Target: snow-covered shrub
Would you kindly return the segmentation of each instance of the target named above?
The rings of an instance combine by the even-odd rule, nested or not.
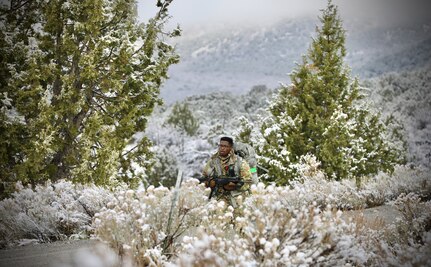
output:
[[[190,235],[184,237],[179,250],[179,256],[175,263],[179,266],[273,266],[283,265],[304,266],[316,264],[327,265],[342,265],[349,262],[361,264],[367,260],[356,256],[365,253],[354,245],[354,225],[346,223],[340,219],[341,212],[334,211],[329,208],[322,211],[314,205],[304,206],[299,209],[288,210],[284,197],[290,192],[284,187],[265,186],[261,184],[252,187],[253,194],[244,200],[240,197],[238,202],[240,206],[235,218],[231,209],[227,208],[223,220],[229,223],[221,226],[216,223],[210,228],[206,225],[199,225],[194,236]],[[209,206],[213,206],[210,202]]]
[[[297,207],[306,203],[311,203],[316,202],[319,207],[324,207],[328,204],[341,209],[357,209],[365,206],[366,198],[360,195],[356,188],[354,180],[330,181],[326,180],[322,175],[308,177],[302,182],[294,181],[291,186],[290,194],[288,195],[289,203],[293,206]]]
[[[417,194],[422,198],[426,199],[431,197],[431,173],[429,168],[421,167],[411,168],[407,166],[402,165],[396,166],[394,172],[391,174],[381,172],[367,180],[359,191],[359,195],[366,200],[367,207],[377,206],[389,201],[396,199],[399,195],[413,192]]]
[[[329,205],[342,209],[357,209],[371,207],[381,205],[389,201],[396,199],[400,194],[405,193],[415,192],[423,198],[428,198],[431,194],[431,175],[428,169],[424,168],[418,168],[412,169],[406,166],[396,166],[393,174],[380,173],[367,179],[362,182],[362,187],[357,188],[355,179],[348,179],[340,181],[328,181],[322,173],[315,169],[317,163],[309,158],[308,164],[296,165],[297,169],[306,174],[291,183],[290,187],[290,193],[287,198],[289,206],[298,207],[306,203],[310,204],[316,202],[320,208]]]
[[[55,183],[48,182],[44,185],[38,185],[34,188],[28,187],[24,187],[18,183],[16,192],[12,194],[11,198],[5,199],[0,202],[0,232],[1,246],[5,246],[17,240],[25,238],[36,239],[39,241],[44,242],[68,238],[74,238],[87,237],[91,229],[91,221],[93,216],[101,207],[105,206],[112,194],[109,191],[93,185],[73,185],[72,183],[64,181],[60,181]]]
[[[314,204],[291,210],[286,209],[286,196],[290,194],[289,190],[283,187],[264,186],[260,184],[252,188],[253,194],[241,202],[241,211],[234,219],[232,228],[228,230],[222,228],[218,231],[210,231],[203,227],[198,227],[195,236],[184,236],[178,259],[174,262],[178,266],[275,266],[281,265],[294,266],[308,266],[312,265],[327,266],[392,266],[408,265],[429,266],[430,230],[431,207],[430,202],[419,204],[419,198],[413,194],[407,196],[403,195],[395,202],[400,208],[405,218],[394,225],[383,228],[372,229],[366,224],[347,223],[340,218],[341,212],[328,208],[321,210]],[[406,227],[415,228],[408,231]],[[411,224],[416,221],[415,225]]]
[[[179,200],[173,213],[171,227],[168,231],[168,219],[172,201],[172,191],[165,187],[157,187],[151,186],[146,189],[141,188],[136,191],[130,190],[126,190],[118,191],[106,207],[96,214],[93,225],[95,229],[95,237],[109,244],[121,255],[131,255],[139,266],[145,266],[151,262],[157,265],[163,262],[168,258],[161,252],[173,253],[176,249],[178,237],[199,222],[204,222],[205,214],[212,213],[203,207],[207,202],[207,194],[204,193],[203,185],[197,185],[197,180],[191,179],[184,182],[179,196]]]
[[[403,216],[393,224],[387,225],[383,228],[377,229],[370,229],[368,225],[357,226],[357,233],[355,242],[367,252],[369,256],[366,265],[369,266],[430,266],[431,262],[429,255],[431,248],[431,202],[420,202],[419,196],[413,193],[400,195],[394,203]]]
[[[350,265],[384,265],[393,256],[393,262],[415,262],[411,259],[402,259],[410,254],[400,253],[399,248],[424,255],[428,238],[425,231],[429,231],[428,214],[415,227],[415,233],[423,233],[421,244],[411,242],[401,230],[420,217],[414,216],[406,217],[400,226],[370,228],[369,224],[343,220],[339,208],[363,208],[377,201],[384,203],[394,199],[402,192],[419,192],[427,189],[428,174],[423,170],[413,170],[403,167],[397,167],[393,175],[380,174],[363,182],[363,187],[358,189],[354,180],[327,181],[319,170],[305,166],[300,167],[304,175],[301,180],[289,186],[282,187],[260,183],[251,187],[251,194],[246,197],[240,196],[236,198],[238,206],[235,210],[223,201],[207,200],[209,190],[197,184],[197,180],[189,179],[184,182],[173,215],[172,226],[168,234],[167,226],[173,191],[163,187],[123,191],[117,192],[111,202],[94,217],[95,236],[108,244],[123,257],[130,257],[139,266],[155,265],[192,266],[239,266],[316,265],[331,266]],[[422,214],[430,205],[426,206],[416,205],[417,211],[413,214]],[[392,187],[389,193],[380,189],[388,186]],[[309,158],[307,162],[314,166],[316,162]],[[394,203],[405,202],[402,197]],[[409,197],[412,201],[420,198]],[[409,186],[403,180],[408,180]]]
[[[163,147],[154,146],[153,149],[155,157],[154,158],[154,164],[149,171],[148,176],[144,182],[147,186],[152,185],[156,186],[160,185],[168,187],[175,185],[175,183],[178,171],[178,165],[176,161],[176,157],[167,149]]]
[[[401,243],[412,245],[416,243],[420,243],[424,244],[425,232],[431,232],[431,201],[422,203],[419,196],[413,192],[408,194],[401,194],[393,203],[402,215],[402,219],[398,220],[394,225],[395,229],[392,234],[388,239],[392,245],[393,245],[401,241]]]

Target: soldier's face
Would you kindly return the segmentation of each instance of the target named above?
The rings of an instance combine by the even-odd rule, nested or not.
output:
[[[231,147],[229,143],[230,142],[224,141],[220,141],[219,146],[219,155],[223,157],[227,156],[230,152],[231,151]]]

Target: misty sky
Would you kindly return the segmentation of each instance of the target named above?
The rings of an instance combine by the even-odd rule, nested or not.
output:
[[[316,17],[321,14],[320,10],[326,6],[327,0],[174,0],[170,7],[171,23],[176,24],[180,24],[183,29],[186,30],[201,26],[224,25],[250,25],[257,24],[261,25],[273,23],[285,18],[299,17],[309,15]],[[360,19],[368,22],[392,24],[402,23],[403,24],[413,21],[422,21],[425,19],[431,23],[431,0],[336,0],[332,2],[339,6],[340,14],[343,19]],[[141,20],[145,21],[155,13],[155,7],[156,0],[138,0],[138,13]]]

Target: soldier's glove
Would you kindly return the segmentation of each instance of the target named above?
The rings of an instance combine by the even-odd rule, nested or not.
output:
[[[229,182],[229,183],[223,186],[224,190],[228,191],[232,191],[236,189],[237,187],[237,185],[235,183],[231,182]]]
[[[205,181],[205,186],[207,187],[214,188],[216,185],[216,181],[214,179],[210,179]]]

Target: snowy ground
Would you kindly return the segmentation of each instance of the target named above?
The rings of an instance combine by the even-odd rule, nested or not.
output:
[[[99,259],[91,255],[104,247],[97,240],[76,240],[74,241],[62,241],[50,243],[39,244],[35,244],[7,249],[0,250],[0,267],[5,267],[10,266],[17,267],[32,266],[36,267],[49,266],[74,266],[87,267],[106,266]],[[363,214],[365,222],[369,225],[373,225],[376,223],[390,224],[395,222],[397,217],[401,216],[400,212],[396,210],[394,206],[386,205],[381,206],[368,209],[355,211],[348,211],[344,212],[342,218],[347,220],[359,217]]]

